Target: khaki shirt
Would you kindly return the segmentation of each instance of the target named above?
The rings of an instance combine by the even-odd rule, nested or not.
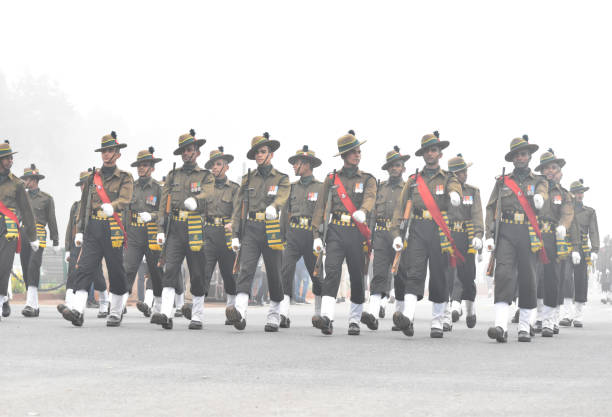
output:
[[[370,174],[357,169],[350,177],[344,167],[336,173],[337,174],[356,209],[363,211],[366,215],[374,208],[376,197],[376,178]],[[321,225],[329,219],[324,219],[325,210],[327,202],[327,197],[329,189],[333,184],[329,174],[324,180],[322,193],[319,195],[313,216],[313,232],[315,238],[322,237],[322,230]],[[348,213],[348,212],[335,189],[332,193],[331,209],[331,213],[339,212]]]
[[[36,192],[28,191],[28,195],[30,199],[35,218],[36,223],[48,226],[49,232],[49,238],[56,247],[59,243],[59,239],[58,230],[55,212],[54,200],[50,195],[38,189]]]
[[[472,221],[474,228],[474,236],[481,239],[484,234],[484,226],[482,205],[479,188],[468,184],[462,184],[462,193],[461,204],[457,207],[449,206],[448,211],[449,220],[454,221]]]
[[[7,208],[16,210],[17,216],[23,226],[25,234],[30,242],[37,239],[34,214],[31,203],[26,191],[24,182],[9,172],[8,176],[0,176],[0,200]],[[0,235],[4,235],[6,231],[6,225],[4,221],[4,216],[0,216]]]
[[[206,202],[207,208],[207,216],[228,218],[231,218],[233,214],[234,198],[238,193],[240,186],[236,183],[226,178],[226,181],[220,184],[215,183],[212,194],[208,197]]]
[[[454,191],[462,198],[462,187],[456,176],[438,167],[438,170],[432,177],[422,176],[440,211],[447,211],[450,204],[449,194]],[[403,188],[398,205],[396,205],[393,216],[391,232],[394,237],[400,236],[400,226],[403,219],[405,207],[408,201],[412,201],[413,210],[428,210],[418,190],[415,175],[411,175]]]
[[[596,213],[594,209],[577,202],[575,204],[574,211],[577,227],[581,235],[579,240],[583,234],[587,234],[590,240],[592,252],[598,253],[600,245],[598,226]]]
[[[187,168],[184,165],[177,169],[173,176],[171,170],[166,177],[166,180],[162,189],[162,195],[157,220],[160,232],[163,232],[166,206],[169,193],[171,193],[171,212],[175,212],[181,210],[187,210],[184,206],[184,202],[187,198],[192,197],[197,201],[197,207],[196,211],[204,215],[206,212],[206,200],[212,194],[214,186],[214,178],[209,170],[202,169],[197,165]]]
[[[70,250],[74,245],[74,238],[77,232],[77,223],[78,219],[77,217],[80,210],[80,201],[75,201],[72,205],[70,210],[69,219],[67,223],[65,238],[65,249]]]
[[[486,228],[486,237],[491,238],[495,230],[495,212],[499,187],[502,186],[501,197],[501,208],[502,212],[506,211],[513,212],[519,212],[523,213],[523,210],[518,199],[512,190],[507,186],[502,184],[498,178],[486,207],[486,218],[485,222]],[[548,198],[548,182],[545,177],[534,174],[530,171],[522,183],[514,173],[507,175],[511,178],[514,179],[528,200],[533,210],[537,213],[533,201],[534,194],[541,194],[545,202]]]
[[[288,176],[272,168],[269,174],[264,178],[258,169],[253,170],[250,174],[249,193],[249,212],[263,212],[270,205],[274,207],[278,212],[283,210],[288,200],[290,192],[290,182]],[[232,229],[233,237],[238,237],[240,221],[242,201],[246,191],[247,174],[242,177],[242,183],[234,201],[234,210],[232,218]]]
[[[322,196],[323,183],[310,176],[310,181],[303,182],[303,177],[291,184],[290,195],[286,206],[281,215],[281,224],[285,231],[289,224],[292,217],[307,217],[312,218],[317,201]]]
[[[162,187],[158,182],[151,177],[143,179],[140,178],[134,182],[134,188],[132,198],[128,207],[128,215],[137,214],[142,212],[146,212],[150,213],[152,217],[152,221],[156,222],[162,198]]]
[[[388,180],[381,183],[377,191],[376,202],[375,207],[376,219],[382,219],[391,220],[396,206],[399,201],[405,182],[402,178],[400,181],[392,185]]]
[[[107,178],[100,172],[103,187],[116,213],[123,211],[128,205],[132,197],[133,189],[133,178],[131,174],[116,167],[112,175]],[[93,184],[93,174],[87,179],[87,184],[83,189],[80,208],[78,225],[77,229],[79,233],[83,233],[85,224],[85,219],[90,216],[93,211],[100,209],[103,204]],[[87,206],[87,200],[89,195],[91,195],[91,204],[90,213],[85,213]]]
[[[553,184],[549,182],[549,197],[545,202],[543,207],[539,212],[538,217],[540,220],[552,222],[565,226],[566,230],[569,231],[571,226],[574,215],[574,204],[570,193],[558,183]]]

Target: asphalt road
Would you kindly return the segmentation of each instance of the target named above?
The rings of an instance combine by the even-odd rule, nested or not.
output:
[[[508,344],[498,344],[488,339],[485,333],[493,318],[492,302],[484,297],[478,301],[478,325],[469,330],[462,319],[443,339],[429,339],[430,303],[419,302],[414,338],[390,331],[392,304],[378,332],[363,329],[360,337],[346,335],[348,304],[339,304],[334,335],[328,338],[310,326],[311,305],[292,306],[292,328],[276,334],[263,333],[265,307],[250,307],[247,328],[243,333],[223,324],[225,311],[219,307],[208,308],[204,331],[188,331],[186,319],[177,319],[171,332],[151,324],[131,306],[120,328],[105,328],[105,320],[95,319],[95,310],[87,309],[84,328],[75,328],[49,306],[44,306],[38,319],[26,319],[20,315],[21,305],[13,305],[13,315],[0,323],[0,416],[196,416],[275,416],[321,415],[348,416],[531,416],[612,416],[612,307],[594,300],[587,307],[584,329],[564,329],[553,339],[536,338],[530,343],[516,342],[516,325],[511,325]]]

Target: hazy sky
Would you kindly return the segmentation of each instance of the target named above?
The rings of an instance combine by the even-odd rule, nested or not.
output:
[[[74,152],[74,166],[53,166],[54,157],[70,151],[71,142],[48,148],[48,159],[39,162],[49,178],[40,186],[55,195],[62,229],[70,202],[77,198],[76,188],[67,187],[84,167],[99,163],[99,155],[93,152],[104,134],[117,129],[120,140],[129,144],[118,164],[126,170],[138,151],[153,144],[164,159],[155,176],[170,169],[178,136],[192,128],[208,141],[203,150],[202,165],[212,147],[222,145],[237,157],[230,175],[239,175],[252,137],[266,130],[282,144],[273,161],[277,167],[289,173],[287,158],[306,142],[325,162],[315,173],[319,176],[341,163],[336,154],[336,139],[351,128],[364,140],[362,168],[386,179],[380,169],[387,151],[397,144],[404,153],[415,153],[422,135],[438,129],[443,139],[452,141],[443,161],[459,152],[474,164],[468,181],[480,187],[486,201],[495,175],[501,171],[511,138],[526,134],[544,150],[549,147],[567,160],[564,185],[580,177],[592,188],[585,201],[598,210],[602,235],[612,227],[605,217],[609,198],[608,174],[602,174],[611,163],[610,127],[612,75],[610,8],[607,2],[531,1],[437,1],[433,2],[287,1],[205,1],[108,1],[104,2],[60,1],[0,2],[0,71],[14,84],[26,75],[45,76],[54,81],[84,118],[106,128],[78,140],[90,143],[91,153]],[[18,151],[14,171],[20,173],[31,160],[31,145],[44,141],[39,132],[29,135],[26,129],[9,140]],[[408,163],[408,172],[423,164],[414,156]]]

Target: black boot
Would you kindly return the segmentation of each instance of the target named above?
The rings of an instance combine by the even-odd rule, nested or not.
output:
[[[443,338],[444,329],[435,328],[431,328],[430,333],[430,338]]]
[[[8,300],[4,302],[2,306],[2,317],[9,317],[11,313],[11,310],[10,305]]]
[[[544,337],[553,337],[554,333],[553,329],[552,329],[545,327],[543,329],[542,327],[541,336]]]
[[[57,307],[57,311],[61,314],[62,314],[64,309],[68,308],[65,304],[61,303],[63,304],[58,304]]]
[[[452,322],[454,323],[458,321],[461,315],[458,310],[453,310],[451,314],[452,316]]]
[[[238,330],[244,330],[246,326],[246,320],[242,316],[235,306],[227,306],[226,309],[226,317],[232,324]]]
[[[73,325],[77,327],[81,327],[83,325],[84,319],[83,314],[79,313],[77,310],[71,309],[66,308],[63,312],[62,315],[66,320],[70,321]]]
[[[326,316],[322,316],[320,329],[323,334],[326,335],[332,335],[333,333],[333,322]]]
[[[414,336],[414,331],[413,324],[408,317],[404,316],[402,312],[396,311],[393,316],[393,323],[407,336]]]
[[[320,314],[316,314],[314,315],[313,315],[311,320],[312,322],[312,326],[320,330],[323,323],[322,317]]]
[[[521,342],[531,342],[531,337],[530,332],[524,331],[519,331],[518,336],[518,341]]]
[[[291,324],[290,318],[285,316],[281,314],[280,317],[280,328],[290,328],[290,324]]]
[[[452,330],[452,325],[448,323],[443,323],[443,332],[451,332]]]
[[[106,325],[108,327],[119,327],[121,323],[121,318],[113,315],[110,315],[107,320]]]
[[[199,321],[191,320],[188,326],[188,329],[191,330],[201,330],[203,329],[203,325],[201,321]]]
[[[181,311],[182,314],[186,319],[191,320],[192,316],[192,303],[186,303],[182,306]]]
[[[380,306],[379,309],[379,313],[378,311],[379,318],[383,319],[384,317],[385,319],[386,312],[384,307]]]
[[[150,317],[151,315],[151,308],[145,303],[141,301],[138,301],[136,306],[138,310],[142,312],[145,317]]]
[[[507,341],[507,331],[505,331],[499,326],[495,327],[491,327],[489,328],[487,333],[489,338],[494,339],[499,343],[506,343]]]
[[[519,321],[519,313],[520,311],[521,310],[517,309],[513,317],[511,322],[517,324]]]
[[[538,320],[537,320],[535,324],[535,328],[534,329],[535,333],[541,333],[542,331],[542,321]]]
[[[364,324],[371,330],[377,330],[378,328],[378,321],[374,316],[374,315],[367,312],[362,312],[361,318],[360,322]]]
[[[475,314],[474,315],[470,315],[466,316],[466,324],[468,328],[474,328],[476,324],[477,320],[477,318]]]
[[[274,323],[266,323],[264,329],[265,332],[278,332],[279,330],[279,325],[278,325]]]
[[[27,305],[23,308],[22,313],[22,315],[26,317],[38,317],[39,315],[39,309],[35,309],[32,307]]]
[[[560,320],[559,325],[565,327],[571,327],[572,323],[572,320],[568,318],[564,318]]]
[[[358,324],[356,323],[350,323],[349,326],[348,331],[348,335],[357,336],[355,335],[360,335],[360,328]]]

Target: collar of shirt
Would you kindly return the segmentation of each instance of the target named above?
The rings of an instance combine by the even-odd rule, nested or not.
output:
[[[139,177],[139,179],[135,182],[142,188],[148,187],[152,186],[152,177],[148,176],[150,177]]]
[[[271,164],[270,166],[269,164],[270,168],[268,174],[265,176],[274,176],[276,173],[276,171]],[[255,170],[255,175],[262,176],[262,174],[258,166],[258,169]]]
[[[433,169],[425,167],[423,169],[421,172],[425,178],[430,179],[431,179],[439,175],[445,175],[439,165],[437,169]],[[429,171],[430,173],[433,172],[433,175],[429,176],[425,174]]]
[[[348,168],[344,165],[341,170],[338,172],[349,178],[356,176],[361,176],[362,174],[358,167],[352,167]]]
[[[307,186],[313,182],[314,181],[314,177],[313,175],[309,175],[311,176],[300,177],[299,182],[302,185]]]
[[[395,177],[390,176],[388,180],[388,184],[393,188],[403,187],[404,186],[404,182],[401,176]]]
[[[227,176],[222,180],[217,180],[215,177],[215,187],[220,188],[224,187],[228,187],[230,182],[229,183],[229,179]]]
[[[186,171],[189,173],[196,171],[195,172],[202,170],[199,167],[196,162],[195,164],[183,164],[183,167],[182,165],[181,170]]]
[[[37,189],[32,190],[28,190],[28,193],[30,197],[33,197],[38,195],[40,190],[40,189],[37,188]]]

